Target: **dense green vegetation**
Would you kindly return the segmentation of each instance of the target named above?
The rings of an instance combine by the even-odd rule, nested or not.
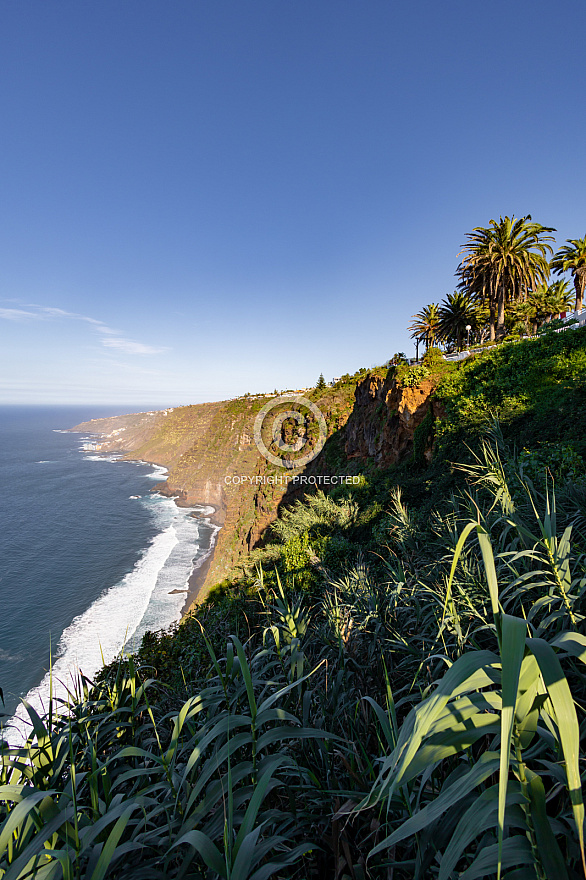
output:
[[[447,416],[444,426],[444,434],[455,432],[470,442],[473,435],[486,421],[487,415],[501,419],[507,437],[518,445],[529,445],[538,449],[544,442],[560,441],[571,443],[582,451],[586,431],[586,353],[584,330],[569,330],[565,332],[547,334],[534,339],[509,343],[488,351],[474,361],[467,361],[457,370],[452,371],[443,378],[437,393],[445,403]]]
[[[13,878],[295,878],[443,880],[495,877],[573,880],[584,875],[584,812],[581,781],[585,719],[586,458],[586,330],[569,331],[492,349],[459,365],[446,365],[431,351],[426,365],[443,417],[427,416],[410,460],[384,472],[365,465],[359,482],[309,496],[283,509],[263,546],[242,561],[240,574],[219,585],[199,611],[171,633],[147,634],[138,653],[105,669],[97,684],[81,681],[69,707],[56,707],[42,720],[31,711],[33,727],[26,747],[3,750],[0,877]],[[429,467],[420,452],[434,436],[434,456]],[[408,372],[400,363],[395,369],[402,382]]]

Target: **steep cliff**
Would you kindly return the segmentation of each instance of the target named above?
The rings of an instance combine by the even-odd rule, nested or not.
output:
[[[162,493],[175,498],[179,504],[207,503],[215,508],[214,521],[222,526],[213,558],[207,571],[203,590],[227,577],[242,554],[256,547],[267,526],[275,519],[280,505],[292,501],[316,485],[327,486],[323,478],[338,474],[356,473],[364,463],[371,461],[378,467],[389,467],[412,453],[416,432],[428,414],[437,415],[438,404],[432,400],[434,382],[426,380],[418,388],[402,388],[389,372],[378,370],[358,379],[348,379],[322,392],[310,394],[326,420],[328,438],[323,450],[311,463],[300,469],[285,471],[268,462],[258,451],[253,436],[255,417],[262,407],[274,400],[271,396],[260,396],[97,420],[81,424],[74,429],[98,434],[97,449],[106,452],[119,452],[129,458],[137,458],[169,468],[168,480],[155,488]],[[426,457],[431,455],[430,438],[423,437]]]
[[[437,418],[443,414],[441,405],[432,398],[436,382],[432,379],[426,379],[417,387],[403,387],[395,381],[392,369],[386,376],[379,373],[369,374],[356,388],[355,405],[345,429],[345,450],[349,459],[372,460],[377,467],[388,467],[397,463],[413,453],[416,432],[430,416]],[[431,456],[431,430],[423,439],[423,454],[428,460]]]
[[[176,498],[178,504],[207,503],[215,508],[214,521],[221,526],[214,555],[206,575],[203,590],[226,577],[242,554],[255,546],[264,530],[276,518],[278,507],[291,492],[291,486],[307,469],[284,470],[270,463],[259,453],[254,440],[254,422],[261,408],[275,400],[274,396],[258,396],[145,413],[95,420],[76,426],[75,430],[97,435],[96,446],[98,451],[120,453],[126,457],[152,462],[169,468],[168,480],[155,488],[163,494]],[[329,439],[343,428],[352,410],[356,381],[348,379],[318,395],[309,395],[324,415]],[[317,460],[327,462],[322,453]]]

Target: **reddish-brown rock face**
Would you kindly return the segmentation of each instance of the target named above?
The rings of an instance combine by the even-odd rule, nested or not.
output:
[[[346,453],[349,458],[372,459],[378,467],[387,467],[400,461],[412,453],[414,433],[432,407],[435,416],[441,415],[438,403],[431,399],[435,385],[432,380],[424,380],[417,388],[401,388],[394,379],[377,375],[369,375],[356,388],[355,406],[346,426]]]

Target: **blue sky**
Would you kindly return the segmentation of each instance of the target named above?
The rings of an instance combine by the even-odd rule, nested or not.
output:
[[[406,327],[413,312],[453,290],[458,254],[469,230],[503,214],[525,216],[557,228],[557,242],[586,235],[584,3],[577,0],[474,3],[452,0],[405,3],[377,0],[4,0],[0,8],[1,207],[0,218],[0,403],[89,403],[137,406],[170,405],[225,398],[246,392],[302,387],[388,359],[396,350],[413,351]]]

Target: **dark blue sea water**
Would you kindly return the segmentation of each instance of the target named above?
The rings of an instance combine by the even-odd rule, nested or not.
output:
[[[110,409],[0,407],[0,683],[5,697],[4,722],[14,712],[22,696],[39,708],[46,703],[49,685],[48,670],[52,652],[54,689],[69,685],[78,666],[90,677],[127,644],[135,644],[145,630],[164,627],[179,619],[185,599],[185,590],[189,574],[208,552],[216,531],[206,518],[206,508],[180,509],[171,501],[151,491],[164,477],[163,468],[139,462],[123,462],[82,449],[92,437],[61,432],[87,419],[117,414]]]

